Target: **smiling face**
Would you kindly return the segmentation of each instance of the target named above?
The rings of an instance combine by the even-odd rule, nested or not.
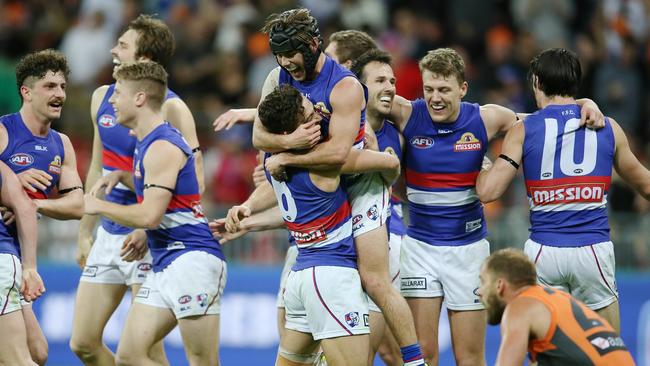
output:
[[[422,75],[424,98],[427,104],[429,114],[434,122],[445,123],[452,123],[456,121],[460,112],[460,107],[461,101],[467,92],[468,87],[467,82],[459,83],[455,75],[445,76],[439,75],[427,70],[423,70]]]
[[[31,107],[35,115],[44,120],[51,121],[60,118],[63,105],[66,99],[66,79],[64,73],[60,71],[58,72],[47,71],[42,79],[29,78],[33,80],[26,80],[21,89],[21,94],[25,103]]]
[[[289,72],[293,79],[297,81],[304,81],[306,78],[306,72],[305,67],[304,58],[303,54],[297,51],[291,51],[289,52],[281,53],[276,55],[276,57],[278,64]]]
[[[367,64],[363,69],[364,84],[368,87],[368,112],[382,116],[386,116],[390,113],[392,104],[396,91],[395,87],[396,81],[393,71],[389,64],[373,61]]]
[[[114,66],[118,66],[122,64],[131,63],[136,62],[136,57],[138,33],[134,29],[129,29],[120,36],[118,40],[116,45],[111,49],[111,54],[113,58],[113,62]]]
[[[117,80],[115,86],[114,91],[109,99],[109,103],[113,106],[117,122],[129,128],[135,128],[134,123],[136,115],[136,97],[130,81],[124,80]]]

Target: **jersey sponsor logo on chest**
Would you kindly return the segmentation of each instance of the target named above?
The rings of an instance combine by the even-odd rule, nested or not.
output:
[[[559,204],[574,203],[587,203],[602,202],[605,190],[605,183],[575,183],[573,184],[566,184],[547,187],[530,187],[531,197],[535,205]]]
[[[482,144],[474,135],[474,134],[470,132],[465,132],[461,137],[454,145],[454,152],[477,151],[481,150]]]
[[[301,231],[291,230],[290,231],[298,246],[304,246],[311,245],[323,241],[327,239],[327,234],[323,226],[319,226],[314,228],[307,228]]]

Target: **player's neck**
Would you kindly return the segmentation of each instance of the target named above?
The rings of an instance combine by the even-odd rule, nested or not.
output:
[[[366,118],[366,122],[369,123],[372,128],[375,132],[379,131],[383,126],[384,120],[385,120],[385,116],[375,111],[371,111],[370,109],[367,109]]]
[[[38,136],[43,137],[47,136],[51,126],[52,120],[40,115],[33,110],[29,105],[24,103],[19,112],[23,121],[25,125],[30,131],[34,136]]]
[[[550,105],[565,105],[576,104],[576,100],[572,97],[560,96],[556,96],[548,97],[542,94],[539,98],[539,104],[540,109],[544,108]]]
[[[164,118],[160,112],[156,112],[149,110],[143,110],[138,114],[136,124],[133,130],[135,133],[138,140],[142,140],[144,138],[156,128],[164,122]]]

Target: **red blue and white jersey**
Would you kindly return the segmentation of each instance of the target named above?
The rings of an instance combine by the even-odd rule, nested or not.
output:
[[[312,183],[308,169],[287,167],[288,181],[280,182],[274,179],[266,172],[267,179],[271,182],[285,223],[298,249],[297,258],[292,270],[297,271],[307,268],[319,266],[333,266],[357,268],[357,258],[352,235],[351,209],[347,199],[347,195],[340,184],[334,192],[324,192]]]
[[[115,84],[111,84],[108,89],[97,111],[96,118],[99,135],[102,145],[102,159],[103,175],[107,175],[114,170],[132,171],[133,167],[133,155],[137,140],[131,129],[125,127],[117,123],[114,110],[109,100],[114,91]],[[136,203],[136,194],[123,184],[119,183],[105,198],[107,201],[125,205]],[[104,217],[101,217],[101,224],[104,229],[111,234],[120,235],[126,234],[132,231],[133,229],[118,224]],[[179,98],[172,90],[167,90],[166,100],[172,98]]]
[[[279,80],[279,85],[283,85],[287,84],[293,86],[312,102],[314,106],[314,110],[322,116],[321,127],[322,135],[324,139],[328,138],[329,125],[331,116],[333,109],[330,103],[330,95],[333,89],[340,80],[346,77],[356,77],[352,72],[340,65],[329,57],[327,56],[322,69],[315,79],[310,81],[297,81],[291,77],[291,75],[282,68],[280,69]],[[361,111],[360,126],[353,146],[357,148],[363,148],[364,144],[364,132],[366,107]],[[367,88],[363,86],[365,99],[367,102]]]
[[[58,187],[63,162],[65,158],[64,146],[60,134],[51,128],[45,137],[34,136],[24,122],[19,112],[0,117],[0,122],[4,125],[7,132],[8,140],[7,148],[0,154],[0,159],[6,164],[17,174],[32,168],[44,171],[53,177],[51,183],[45,190],[38,189],[34,192],[26,190],[29,197],[35,199],[47,199],[54,187]],[[13,238],[14,249],[0,248],[0,252],[5,251],[20,256],[20,245],[18,241],[16,224],[7,227],[9,233]],[[3,248],[6,244],[0,244]]]
[[[580,107],[574,104],[569,105],[551,105],[527,117],[524,123],[525,133],[522,164],[530,206],[531,240],[544,245],[566,247],[584,246],[602,242],[609,241],[609,227],[606,207],[608,190],[610,185],[615,148],[615,140],[612,128],[608,118],[604,128],[595,131],[580,126]]]
[[[153,268],[155,273],[162,270],[181,254],[191,251],[204,251],[224,260],[220,243],[213,238],[201,206],[199,188],[194,163],[194,157],[189,147],[179,131],[166,122],[157,127],[140,141],[136,145],[134,156],[134,181],[138,202],[143,201],[144,184],[146,173],[143,162],[148,149],[153,142],[160,140],[168,141],[180,149],[188,157],[183,168],[179,171],[176,186],[161,223],[157,229],[147,230],[149,248],[153,259]]]
[[[412,113],[403,132],[406,144],[405,155],[406,180],[410,222],[407,231],[408,236],[432,245],[443,246],[459,246],[473,243],[486,237],[487,232],[483,209],[475,189],[475,183],[487,148],[488,138],[484,123],[480,115],[480,105],[461,102],[458,119],[452,123],[434,123],[428,112],[426,103],[422,98],[412,102]]]
[[[6,253],[14,255],[19,258],[21,257],[20,246],[17,237],[16,227],[15,224],[10,227],[4,224],[4,220],[0,220],[0,253]],[[0,178],[0,187],[4,183]]]
[[[377,138],[380,151],[386,152],[389,148],[396,154],[401,162],[403,158],[402,149],[399,137],[400,133],[396,127],[390,122],[385,120],[382,126],[382,128],[375,132]],[[389,232],[401,236],[406,234],[406,229],[403,222],[402,207],[402,203],[400,199],[392,195],[389,205],[390,209],[390,215],[387,221],[387,225]]]

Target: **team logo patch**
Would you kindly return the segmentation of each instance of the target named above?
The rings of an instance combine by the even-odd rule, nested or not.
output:
[[[426,278],[424,277],[407,277],[401,279],[401,290],[426,290]]]
[[[205,217],[203,209],[200,201],[194,201],[190,203],[192,210],[192,212],[195,218],[203,218]]]
[[[369,218],[374,221],[375,219],[376,221],[379,216],[379,214],[377,209],[377,205],[376,204],[372,206],[366,213],[368,217]]]
[[[421,149],[427,149],[431,148],[434,144],[434,142],[433,138],[424,136],[416,136],[412,138],[411,137],[410,144],[416,148]]]
[[[96,266],[85,266],[83,270],[82,275],[84,277],[95,277],[97,273],[98,267]]]
[[[198,303],[200,307],[206,307],[208,304],[208,294],[206,293],[202,293],[196,296],[197,303]]]
[[[152,264],[150,263],[141,263],[136,267],[141,271],[150,271],[152,268]]]
[[[360,214],[356,214],[352,219],[352,223],[353,225],[357,225],[362,220],[363,216]]]
[[[179,296],[178,302],[181,304],[185,304],[189,303],[192,299],[193,298],[189,295],[184,295],[180,297]]]
[[[322,117],[326,119],[330,119],[331,115],[331,111],[329,111],[325,105],[325,103],[321,101],[321,102],[316,103],[314,106],[314,111],[321,115]]]
[[[479,288],[477,287],[473,290],[473,294],[478,298],[474,299],[474,303],[480,303],[480,301]]]
[[[482,149],[482,144],[471,132],[467,132],[462,134],[461,138],[454,144],[454,152],[474,151],[478,151]]]
[[[61,157],[58,155],[56,155],[51,163],[49,164],[48,169],[49,172],[57,174],[61,174],[61,170],[62,164]]]
[[[345,320],[348,325],[350,325],[350,327],[354,327],[359,324],[359,316],[358,312],[350,312],[346,314],[345,315]]]
[[[145,287],[141,287],[136,295],[137,298],[147,298],[149,297],[150,289]]]
[[[467,221],[465,224],[465,231],[468,232],[472,232],[481,228],[482,226],[482,219],[478,219],[471,221]]]
[[[135,165],[134,176],[136,178],[142,178],[142,176],[140,168],[140,161],[137,161]]]
[[[594,347],[598,353],[602,356],[611,352],[621,350],[627,350],[627,349],[622,339],[613,332],[599,332],[587,337],[588,339]]]
[[[10,162],[14,165],[22,167],[29,166],[33,164],[34,162],[34,158],[30,154],[24,153],[19,153],[12,155],[10,158]]]
[[[116,124],[114,116],[107,114],[103,114],[99,119],[98,124],[102,127],[107,128],[111,128],[115,126]]]

